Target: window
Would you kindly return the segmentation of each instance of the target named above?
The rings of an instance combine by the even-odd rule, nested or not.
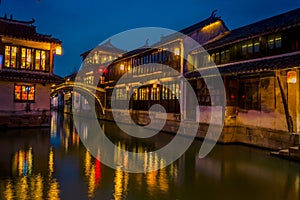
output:
[[[6,67],[10,67],[10,51],[11,47],[9,46],[5,46],[5,59],[4,66]]]
[[[243,109],[252,110],[260,110],[259,86],[259,81],[253,81],[249,82],[244,82],[240,83],[239,96],[239,107]]]
[[[281,36],[279,36],[275,38],[275,48],[281,48]]]
[[[139,91],[139,100],[148,100],[149,88],[140,88]]]
[[[6,45],[5,48],[4,67],[10,68],[23,69],[29,70],[44,71],[49,71],[50,67],[50,52],[48,51],[36,49],[21,47],[12,46]]]
[[[252,54],[253,52],[253,45],[254,44],[250,43],[247,45],[248,49],[247,52],[248,54]]]
[[[278,35],[272,35],[268,36],[268,48],[270,49],[274,49],[281,48],[281,41],[282,39],[280,34],[276,34]]]
[[[14,89],[14,100],[20,102],[34,102],[35,100],[35,86],[33,85],[25,84],[27,85],[19,84],[15,84]]]
[[[222,63],[226,63],[229,62],[229,50],[225,50],[227,51],[222,51],[220,55],[221,55],[221,61]]]
[[[257,42],[255,43],[254,44],[254,52],[257,53],[260,51],[260,44],[261,43]]]
[[[15,68],[16,68],[17,56],[17,47],[13,46],[5,46],[5,59],[4,66],[10,68],[8,67]]]
[[[46,51],[40,50],[36,50],[35,53],[35,70],[39,70],[44,71],[46,70]]]
[[[274,47],[274,39],[272,38],[273,39],[269,39],[268,44],[269,49],[273,49]]]
[[[23,48],[21,48],[21,69],[28,69],[30,70],[32,66],[32,53],[33,49]]]
[[[84,83],[92,85],[94,84],[94,76],[86,76],[88,77],[84,77]]]
[[[160,99],[159,96],[160,98],[159,86],[155,84],[154,84],[152,88],[151,89],[151,100],[159,100]]]

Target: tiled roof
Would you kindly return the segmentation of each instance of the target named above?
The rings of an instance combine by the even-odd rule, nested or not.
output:
[[[221,74],[236,74],[251,73],[276,70],[283,69],[291,68],[296,66],[300,66],[300,52],[296,52],[292,53],[289,53],[284,55],[272,56],[268,58],[264,58],[256,59],[245,61],[231,63],[217,66],[218,69]],[[186,73],[185,77],[190,78],[195,77],[199,76],[199,75],[198,71],[194,71],[192,72]],[[209,69],[205,69],[205,74],[209,74],[215,72],[215,70],[212,70],[208,68]]]
[[[233,30],[227,35],[221,39],[213,43],[204,46],[204,48],[208,50],[232,43],[238,42],[239,41],[244,40],[264,34],[275,33],[289,27],[295,26],[299,26],[300,24],[300,8],[294,10],[262,20],[249,25],[244,26]]]
[[[228,29],[225,24],[221,19],[221,17],[217,17],[215,13],[216,13],[216,10],[212,12],[211,16],[195,24],[185,28],[179,31],[169,35],[162,37],[160,41],[153,45],[154,46],[158,46],[162,45],[167,42],[170,41],[177,39],[184,39],[182,38],[186,36],[190,36],[195,32],[201,30],[202,28],[215,22],[220,21],[226,32]],[[201,43],[203,42],[197,41]]]
[[[18,81],[22,82],[22,81],[26,82],[39,83],[60,83],[64,81],[64,80],[62,77],[52,74],[41,72],[28,71],[20,70],[6,69],[4,69],[0,71],[0,78],[1,80],[14,81]]]
[[[27,22],[4,18],[0,17],[0,35],[15,38],[28,40],[35,41],[43,42],[56,43],[60,44],[62,42],[58,39],[54,38],[53,39],[51,35],[46,35],[37,33],[36,31],[36,27],[32,25],[35,21],[34,20],[30,21]]]
[[[216,10],[212,12],[211,16],[206,19],[199,22],[195,24],[185,28],[179,31],[181,33],[185,35],[188,35],[194,32],[199,30],[204,27],[221,19],[221,17],[216,17]]]

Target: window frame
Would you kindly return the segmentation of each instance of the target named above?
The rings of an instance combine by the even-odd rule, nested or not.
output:
[[[13,94],[13,96],[14,102],[18,103],[22,103],[26,102],[35,103],[36,97],[36,86],[35,84],[19,83],[14,83]],[[23,86],[28,87],[33,87],[34,89],[33,96],[33,100],[28,100],[29,94],[31,93],[27,92],[25,93],[27,93],[26,96],[27,96],[26,100],[23,100],[22,97],[23,94],[22,87],[25,87]],[[20,99],[17,99],[16,96],[16,86],[20,86]]]

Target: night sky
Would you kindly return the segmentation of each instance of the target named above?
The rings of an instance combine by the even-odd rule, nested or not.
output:
[[[254,0],[250,1],[236,0],[209,0],[205,1],[197,0],[175,0],[171,1],[165,0],[159,0],[145,1],[141,0],[125,1],[120,1],[86,0],[88,1],[70,0],[2,0],[0,7],[0,15],[3,16],[6,12],[8,16],[13,13],[13,19],[26,20],[35,19],[38,32],[46,34],[52,34],[53,37],[60,39],[63,43],[63,55],[59,57],[55,56],[55,73],[61,76],[65,76],[78,69],[81,63],[80,54],[94,47],[101,42],[114,35],[130,29],[142,27],[161,27],[175,30],[179,30],[196,23],[210,16],[212,11],[218,9],[217,16],[221,16],[228,28],[232,30],[241,26],[291,10],[300,7],[300,0]]]

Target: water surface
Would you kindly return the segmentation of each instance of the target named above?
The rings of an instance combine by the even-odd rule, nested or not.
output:
[[[299,191],[300,181],[300,164],[269,156],[269,151],[237,145],[217,145],[206,159],[198,159],[198,153],[201,145],[201,141],[196,140],[185,154],[179,159],[167,167],[157,171],[145,173],[127,173],[107,167],[93,157],[82,144],[74,126],[70,115],[53,113],[51,128],[41,129],[24,129],[0,130],[0,199],[75,199],[113,199],[118,200],[122,199],[137,200],[147,199],[152,200],[161,200],[220,199],[300,199]],[[140,142],[129,137],[120,131],[114,122],[103,122],[102,126],[109,137],[118,146],[129,146],[137,151],[150,150],[173,139],[172,135],[163,133],[153,141]],[[155,157],[147,164],[152,165],[159,165]],[[81,127],[88,133],[89,127]]]

